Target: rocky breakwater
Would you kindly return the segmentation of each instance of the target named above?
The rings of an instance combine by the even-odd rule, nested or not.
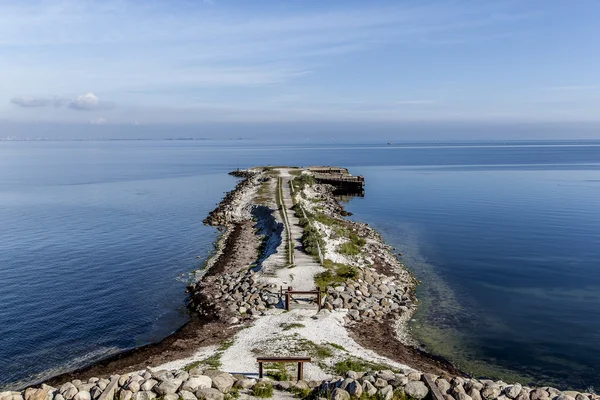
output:
[[[91,378],[85,382],[78,380],[65,383],[59,387],[43,385],[37,388],[29,388],[22,392],[0,392],[0,400],[150,400],[154,399],[171,400],[228,400],[236,398],[242,394],[249,397],[285,397],[279,391],[291,392],[302,398],[325,398],[334,400],[371,399],[391,400],[395,399],[492,400],[599,400],[599,395],[569,391],[562,391],[549,387],[532,388],[518,384],[510,384],[500,381],[471,379],[456,377],[449,380],[433,374],[425,374],[409,369],[396,371],[384,370],[363,372],[349,371],[343,375],[328,380],[298,381],[274,381],[268,378],[258,379],[254,377],[214,370],[208,370],[197,367],[190,370],[147,370],[120,375],[112,375],[109,379]]]
[[[263,176],[262,172],[249,170],[238,170],[230,173],[235,176],[240,176],[244,178],[238,183],[234,189],[226,193],[223,199],[215,209],[211,211],[203,223],[213,226],[225,226],[241,217],[239,207],[244,204],[244,195],[252,191],[252,189],[258,186]]]

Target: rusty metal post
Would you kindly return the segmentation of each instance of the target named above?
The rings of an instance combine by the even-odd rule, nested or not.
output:
[[[318,289],[317,297],[318,307],[319,312],[321,309],[322,300],[321,295],[321,291],[322,290]]]
[[[298,381],[304,380],[303,379],[303,362],[299,362],[298,365]]]
[[[259,362],[259,378],[263,378],[263,363],[261,362]]]
[[[290,293],[288,292],[286,292],[286,311],[290,311]]]

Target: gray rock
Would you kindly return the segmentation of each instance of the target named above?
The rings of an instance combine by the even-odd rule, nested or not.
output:
[[[133,396],[133,394],[131,391],[127,390],[121,390],[119,393],[119,400],[132,400]]]
[[[54,396],[54,400],[65,400],[63,396],[59,393],[58,393]],[[11,399],[7,399],[5,400],[9,400]]]
[[[423,382],[419,381],[410,381],[404,388],[405,393],[411,397],[418,400],[422,399],[426,397],[429,391]]]
[[[539,388],[534,390],[530,393],[530,399],[533,400],[549,400],[550,397],[548,392],[545,390]]]
[[[292,383],[288,381],[280,381],[282,382],[278,382],[275,384],[275,388],[286,391],[290,389],[292,387]],[[254,386],[253,384],[252,386]],[[236,383],[237,385],[237,382]]]
[[[385,387],[380,389],[379,389],[378,393],[379,395],[379,399],[384,400],[391,400],[393,397],[394,391],[393,386],[389,385]]]
[[[199,389],[209,388],[212,387],[212,380],[210,377],[203,375],[193,375],[181,386],[181,390],[185,390],[193,393],[194,392]]]
[[[164,400],[179,400],[179,395],[177,394],[168,394],[163,397]]]
[[[72,383],[68,382],[60,386],[58,390],[60,394],[62,394],[64,397],[64,394],[67,390],[71,388],[75,388],[76,389],[74,385]]]
[[[152,400],[156,398],[157,397],[156,393],[155,393],[151,391],[140,391],[134,394],[132,400]]]
[[[474,388],[473,388],[468,391],[468,395],[474,400],[482,400],[482,398],[479,390]]]
[[[91,396],[90,392],[86,391],[79,391],[73,398],[73,400],[91,400]]]
[[[374,396],[377,392],[377,390],[369,381],[365,380],[364,382],[363,380],[363,392],[367,394],[369,396]]]
[[[520,393],[522,389],[521,385],[517,383],[517,384],[507,386],[504,390],[504,395],[510,399],[515,399]]]
[[[395,379],[395,373],[390,370],[383,370],[376,373],[376,377],[383,379],[387,381],[391,381],[391,380]]]
[[[115,394],[118,388],[119,383],[121,380],[121,376],[117,375],[113,375],[100,396],[99,396],[97,400],[113,400],[115,396]],[[104,381],[105,380],[101,380],[99,383]],[[119,399],[122,400],[124,399]]]
[[[127,389],[133,393],[137,393],[141,388],[141,386],[139,382],[134,380],[134,381],[129,382],[126,387]]]
[[[184,381],[188,380],[190,376],[188,372],[184,371],[180,371],[175,374],[175,378],[180,379],[183,381]]]
[[[481,397],[485,400],[493,400],[499,397],[501,393],[501,390],[499,386],[495,384],[487,384],[489,385],[485,385],[481,392]]]
[[[49,389],[44,390],[44,389],[27,388],[24,393],[24,396],[23,396],[25,400],[46,400],[47,397],[49,392],[50,392]]]
[[[310,390],[310,387],[307,382],[303,380],[299,380],[292,386],[296,389],[304,391],[306,390]]]
[[[458,400],[473,400],[472,397],[463,392],[460,392],[454,397]]]
[[[140,389],[144,391],[151,391],[154,387],[159,382],[153,379],[149,379],[145,381],[140,385]]]
[[[197,400],[196,396],[193,393],[186,390],[180,390],[179,392],[179,396],[180,396],[182,400]]]
[[[154,387],[154,391],[160,395],[164,396],[164,395],[177,393],[178,389],[183,383],[181,379],[174,378],[172,379],[168,379],[163,381],[159,384]]]
[[[341,389],[346,390],[346,389],[349,384],[353,382],[353,379],[349,378],[345,378],[337,387],[339,387]]]
[[[82,383],[78,385],[76,385],[78,391],[88,391],[89,393],[90,389],[96,385],[92,383]]]
[[[349,371],[346,373],[346,377],[348,378],[355,379],[359,379],[359,373],[358,373],[354,371]]]
[[[151,374],[153,378],[161,382],[164,381],[169,380],[174,378],[173,374],[170,372],[166,370],[161,370],[157,371],[153,371]]]
[[[72,400],[77,393],[78,392],[77,388],[73,385],[71,383],[71,385],[68,389],[61,393],[66,400]]]
[[[199,400],[224,400],[224,394],[217,389],[213,388],[206,388],[204,389],[200,389],[194,393]]]
[[[571,396],[567,395],[563,393],[564,394],[560,394],[553,400],[575,400],[575,398]]]
[[[438,378],[436,382],[437,385],[442,394],[447,394],[451,388],[451,386],[449,382],[446,379],[442,378]]]
[[[350,400],[350,394],[346,391],[342,389],[338,388],[336,388],[332,391],[331,396],[331,400]]]
[[[187,372],[190,374],[190,377],[194,376],[203,375],[204,375],[204,370],[200,367],[196,367]]]
[[[233,377],[229,374],[225,372],[221,372],[210,376],[212,380],[212,387],[218,390],[223,393],[228,393],[232,387],[234,383]]]
[[[407,376],[410,381],[420,381],[422,377],[422,374],[418,372],[412,372],[407,375],[409,376]]]
[[[253,379],[244,378],[239,380],[234,383],[234,387],[236,388],[245,389],[249,389],[255,385],[257,381]]]
[[[589,400],[589,397],[583,394],[579,393],[575,398],[577,400]]]
[[[92,389],[90,392],[92,399],[97,400],[100,396],[102,393],[102,389],[99,388],[101,387],[96,386],[92,388]]]
[[[346,391],[353,397],[359,398],[362,396],[363,390],[362,386],[358,381],[354,380],[347,386]]]
[[[375,387],[378,388],[383,388],[387,386],[388,386],[388,382],[385,380],[381,378],[377,378],[374,384]]]

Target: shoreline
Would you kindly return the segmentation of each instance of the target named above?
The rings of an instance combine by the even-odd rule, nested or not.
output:
[[[228,371],[245,371],[244,376],[251,376],[256,355],[262,352],[289,353],[307,352],[315,359],[306,372],[319,387],[339,375],[338,365],[350,362],[367,367],[397,371],[386,387],[397,385],[416,399],[438,389],[448,396],[462,400],[555,400],[555,396],[564,396],[560,400],[590,400],[600,398],[594,395],[559,391],[553,388],[533,388],[496,381],[473,379],[444,358],[420,349],[411,334],[407,324],[417,308],[416,280],[377,231],[367,224],[344,219],[348,214],[335,198],[330,185],[312,184],[294,188],[295,176],[310,176],[302,171],[280,166],[276,168],[259,168],[233,172],[243,178],[224,198],[203,222],[218,228],[223,234],[216,240],[214,252],[201,270],[192,272],[194,282],[188,286],[190,321],[161,341],[119,353],[80,369],[47,379],[41,388],[93,380],[118,374],[128,378],[120,385],[125,393],[135,372],[151,381],[157,369],[171,370],[174,376],[196,370],[201,375],[207,368]],[[326,294],[319,313],[307,308],[313,302],[303,298],[294,299],[296,309],[286,313],[282,308],[280,288],[292,286],[303,290],[325,280],[327,284],[319,289]],[[259,237],[258,226],[264,222],[252,212],[259,207],[267,207],[275,223],[264,237]],[[265,243],[276,233],[278,224],[283,224],[291,231],[279,241],[272,253],[265,255]],[[307,231],[314,232],[321,261],[319,266],[316,254],[298,250],[307,246],[304,242]],[[280,258],[292,240],[303,243],[298,247],[295,243],[296,265],[282,264]],[[277,207],[273,196],[258,201],[261,190],[270,193],[277,190]],[[281,191],[281,179],[290,184],[289,190]],[[409,393],[409,387],[418,386],[419,392]],[[14,397],[4,399],[2,391],[0,400],[21,400]],[[347,379],[358,379],[348,371]]]

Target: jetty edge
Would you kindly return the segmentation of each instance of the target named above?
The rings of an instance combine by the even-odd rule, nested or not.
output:
[[[308,170],[286,167],[248,169],[248,175],[206,221],[219,226],[223,232],[207,268],[194,274],[195,282],[190,285],[190,308],[223,327],[220,343],[196,348],[194,354],[162,364],[146,362],[147,367],[122,372],[76,379],[53,386],[46,384],[21,391],[0,393],[0,400],[147,400],[157,398],[169,400],[223,399],[263,397],[290,398],[290,393],[302,398],[319,397],[346,400],[351,398],[465,400],[590,400],[600,398],[593,394],[559,390],[547,387],[533,388],[516,383],[469,378],[442,360],[419,353],[384,354],[386,349],[411,348],[411,339],[404,326],[416,307],[414,288],[417,282],[397,259],[378,233],[367,225],[343,219],[344,209],[334,198],[335,187],[319,183]],[[305,366],[305,380],[295,381],[292,370],[282,363],[266,367],[268,379],[257,379],[257,357],[276,356],[308,356],[312,361]],[[293,296],[290,311],[285,311],[282,297],[289,298],[290,289],[300,291],[318,288],[324,294],[322,304],[316,305],[311,297]],[[383,346],[371,343],[375,334],[385,342]]]

